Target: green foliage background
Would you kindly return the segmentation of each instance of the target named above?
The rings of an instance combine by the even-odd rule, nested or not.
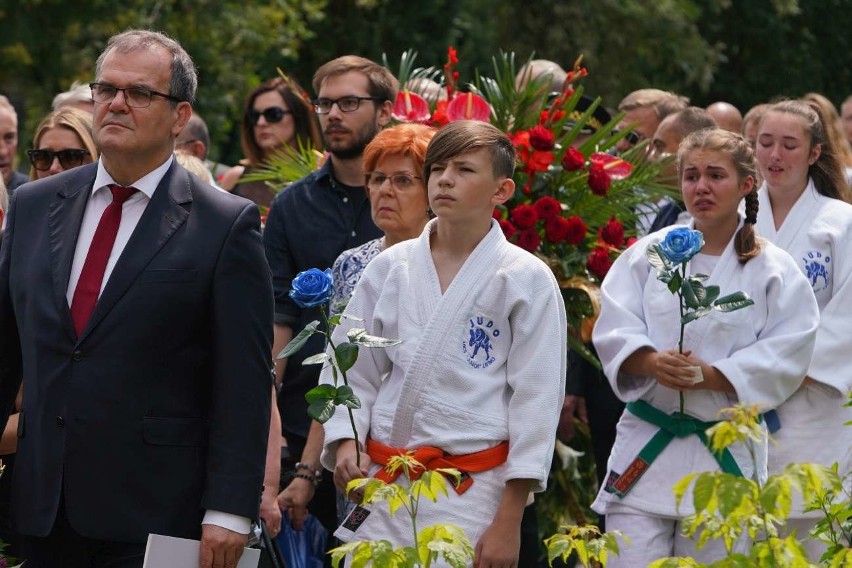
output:
[[[822,92],[838,105],[852,92],[852,0],[511,0],[431,0],[425,3],[375,0],[0,0],[0,89],[21,110],[20,149],[28,147],[35,124],[48,110],[53,94],[67,88],[72,80],[92,81],[96,56],[110,35],[130,27],[161,29],[178,38],[194,57],[202,75],[197,109],[207,119],[214,141],[213,156],[230,163],[240,157],[236,120],[246,92],[281,67],[309,89],[314,68],[337,55],[356,53],[381,61],[382,52],[394,63],[408,47],[419,51],[418,65],[442,65],[448,44],[458,48],[462,82],[472,81],[474,67],[490,75],[492,56],[500,50],[515,51],[522,60],[531,55],[555,60],[567,68],[581,52],[591,73],[584,83],[589,94],[602,96],[605,104],[613,108],[624,94],[636,88],[652,86],[679,91],[701,107],[715,100],[728,100],[743,109],[778,96],[798,96],[812,90]]]

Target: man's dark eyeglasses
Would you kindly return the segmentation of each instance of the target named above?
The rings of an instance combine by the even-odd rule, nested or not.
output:
[[[95,103],[105,104],[113,101],[119,91],[123,92],[124,96],[125,104],[130,107],[135,108],[145,108],[150,106],[153,96],[157,96],[175,102],[182,102],[182,100],[171,95],[159,92],[143,87],[136,87],[120,88],[104,83],[91,83],[90,86],[92,94],[92,98]]]
[[[625,135],[624,140],[631,145],[635,145],[642,140],[644,136],[634,131],[630,131]],[[611,135],[616,136],[622,131],[618,130],[613,130]]]
[[[249,120],[252,125],[256,125],[262,115],[266,122],[271,124],[280,122],[285,116],[293,112],[279,107],[269,107],[262,111],[252,110],[248,113]]]
[[[312,103],[317,114],[326,114],[330,113],[334,104],[337,104],[340,111],[345,113],[357,111],[360,106],[361,101],[367,100],[378,101],[384,100],[382,97],[376,97],[347,96],[336,99],[328,99],[324,98],[313,100]]]
[[[83,149],[66,149],[55,152],[50,150],[27,150],[31,164],[37,171],[48,171],[53,163],[54,157],[58,158],[63,169],[69,169],[82,165],[85,157],[91,153],[87,150]]]

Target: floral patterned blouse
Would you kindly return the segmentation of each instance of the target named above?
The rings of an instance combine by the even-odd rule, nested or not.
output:
[[[365,267],[371,260],[385,249],[383,236],[341,253],[335,261],[332,268],[333,276],[333,291],[329,307],[330,314],[342,312],[362,274]]]

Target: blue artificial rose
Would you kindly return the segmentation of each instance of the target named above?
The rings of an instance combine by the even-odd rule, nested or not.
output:
[[[665,258],[671,262],[676,264],[680,264],[688,261],[700,251],[704,244],[702,232],[696,230],[692,230],[685,227],[679,227],[668,232],[663,240],[659,245],[661,251]]]
[[[289,296],[297,305],[303,308],[311,308],[322,304],[328,301],[332,294],[333,277],[330,268],[323,271],[313,268],[306,271],[301,272],[293,279]]]

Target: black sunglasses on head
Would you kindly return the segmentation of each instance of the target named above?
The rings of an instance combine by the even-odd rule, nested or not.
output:
[[[82,165],[85,158],[90,152],[84,149],[66,149],[58,151],[40,149],[38,150],[27,150],[31,164],[37,171],[45,171],[49,170],[53,162],[54,158],[58,158],[63,169],[69,169]]]
[[[286,110],[280,107],[269,107],[262,111],[252,110],[248,113],[249,120],[252,125],[256,125],[262,115],[265,120],[266,122],[271,124],[280,122],[285,116],[292,113],[292,111]]]

